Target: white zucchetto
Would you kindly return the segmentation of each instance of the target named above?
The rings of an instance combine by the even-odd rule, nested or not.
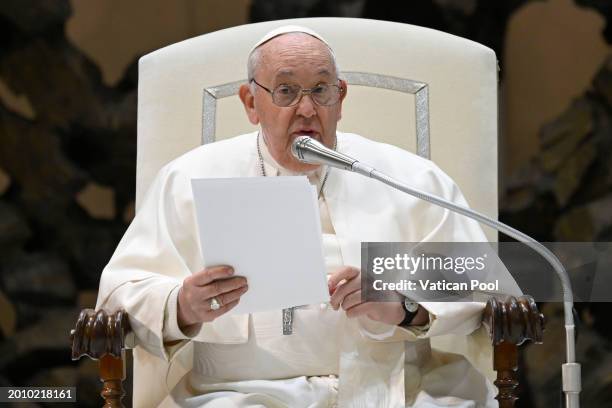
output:
[[[265,34],[251,49],[249,52],[249,56],[255,49],[272,39],[278,36],[289,33],[304,33],[316,38],[325,43],[332,53],[333,54],[331,47],[327,41],[320,35],[311,29],[302,26],[294,25],[286,25],[274,29]]]

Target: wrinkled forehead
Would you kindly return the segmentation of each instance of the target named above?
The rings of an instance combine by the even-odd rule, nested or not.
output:
[[[316,76],[323,80],[328,80],[337,74],[333,55],[327,45],[316,38],[304,33],[288,33],[277,36],[261,45],[258,49],[261,73],[277,80],[291,80],[301,75]]]
[[[300,63],[317,62],[332,63],[333,57],[327,45],[315,38],[303,33],[288,33],[276,37],[257,48],[267,63],[277,62],[289,59],[297,59]]]

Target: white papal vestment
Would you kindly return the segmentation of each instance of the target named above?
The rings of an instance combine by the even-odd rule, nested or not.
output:
[[[97,307],[112,311],[122,308],[127,311],[139,344],[153,354],[170,361],[187,341],[194,341],[194,369],[181,380],[162,405],[200,407],[447,407],[472,407],[495,406],[493,387],[463,356],[432,351],[429,338],[450,333],[468,335],[480,326],[482,303],[421,303],[430,313],[430,327],[405,329],[365,319],[347,319],[343,311],[334,311],[327,305],[313,305],[295,310],[294,335],[282,335],[281,311],[221,317],[186,334],[179,329],[176,320],[176,306],[178,289],[184,277],[203,268],[190,182],[192,178],[262,176],[261,164],[256,146],[257,132],[195,148],[163,167],[152,184],[136,216],[102,275]],[[331,168],[320,203],[325,260],[328,272],[341,265],[359,266],[361,242],[487,241],[476,222],[395,191],[373,180]],[[338,132],[337,149],[417,188],[463,205],[467,204],[455,183],[433,163],[396,147],[371,141],[356,135]],[[277,165],[261,143],[267,176],[292,174]],[[320,184],[324,174],[323,169],[308,176],[312,183]]]

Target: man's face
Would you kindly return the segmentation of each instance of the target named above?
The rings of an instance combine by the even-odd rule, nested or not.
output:
[[[318,167],[300,162],[291,155],[291,143],[298,135],[307,135],[330,147],[334,146],[336,126],[341,117],[342,102],[346,93],[346,83],[338,80],[329,50],[325,44],[312,36],[302,33],[291,33],[274,38],[261,46],[260,62],[253,79],[271,91],[280,85],[298,85],[304,89],[309,89],[323,83],[339,85],[343,88],[341,99],[337,104],[330,106],[318,106],[308,94],[303,96],[298,104],[290,107],[281,107],[274,104],[270,93],[253,83],[253,89],[245,84],[240,91],[240,96],[252,124],[260,124],[268,149],[275,160],[284,168],[294,171],[307,171]]]

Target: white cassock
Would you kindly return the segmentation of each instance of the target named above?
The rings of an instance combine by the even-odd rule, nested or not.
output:
[[[161,406],[218,407],[483,407],[496,406],[493,385],[461,355],[432,350],[429,338],[447,334],[467,336],[479,327],[484,303],[421,303],[430,313],[430,326],[405,329],[372,321],[366,318],[346,319],[344,311],[336,311],[324,305],[313,305],[295,310],[293,335],[283,335],[281,311],[221,317],[189,333],[182,333],[176,322],[177,290],[186,276],[203,268],[190,182],[192,178],[262,176],[261,163],[256,149],[257,132],[196,148],[163,167],[150,188],[136,216],[102,275],[97,307],[110,311],[126,309],[139,346],[169,362],[190,339],[194,343],[193,369],[177,385]],[[383,184],[352,173],[331,169],[319,203],[326,265],[329,271],[341,265],[360,266],[361,242],[446,242],[487,241],[477,222],[393,190]],[[419,189],[463,205],[467,204],[456,184],[433,163],[393,146],[375,142],[356,135],[338,132],[337,150],[357,158]],[[260,142],[267,176],[292,175],[278,166]],[[311,181],[320,185],[324,169],[308,175]],[[478,352],[481,343],[471,347]]]

